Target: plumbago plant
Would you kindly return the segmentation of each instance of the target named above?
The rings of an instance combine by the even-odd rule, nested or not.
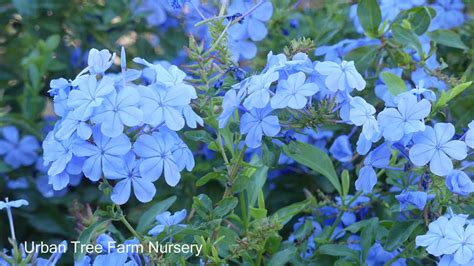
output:
[[[0,252],[0,265],[54,265],[58,263],[82,265],[229,264],[308,265],[470,265],[474,264],[473,175],[474,123],[472,113],[472,50],[462,39],[472,40],[472,26],[461,1],[418,1],[360,0],[357,4],[337,3],[324,5],[316,1],[190,1],[132,1],[129,11],[160,32],[182,32],[189,36],[184,55],[180,54],[172,62],[127,56],[124,47],[89,49],[83,69],[51,80],[48,89],[55,117],[42,136],[32,123],[15,122],[14,115],[3,109],[0,149],[3,160],[7,196],[17,198],[0,201],[0,210],[6,210],[9,246]],[[28,62],[41,62],[41,74],[50,71],[51,54],[58,47],[59,37],[39,43],[39,50],[24,61],[26,94],[20,97],[20,108],[33,117],[43,104],[34,105],[35,94],[43,81],[28,69]],[[14,216],[22,216],[47,225],[32,227],[49,237],[46,242],[60,244],[62,239],[96,247],[90,251],[68,244],[69,250],[28,251],[28,241],[43,240],[15,228]],[[176,244],[196,244],[199,248],[181,252],[149,248],[158,241],[162,246]],[[53,223],[62,216],[55,206],[69,207],[70,217],[61,223]],[[37,202],[47,196],[51,206],[43,216]],[[27,191],[32,179],[40,194]],[[151,44],[162,39],[158,33],[150,37]],[[78,235],[68,234],[75,225]]]

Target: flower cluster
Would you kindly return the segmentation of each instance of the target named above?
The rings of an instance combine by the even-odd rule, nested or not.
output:
[[[186,74],[175,66],[169,65],[153,64],[139,58],[133,60],[139,64],[145,65],[151,74],[146,81],[146,86],[131,82],[142,78],[142,71],[126,68],[125,52],[122,48],[121,57],[121,74],[109,74],[105,73],[111,66],[115,57],[107,50],[92,49],[89,54],[88,65],[72,82],[62,79],[52,81],[50,93],[53,95],[56,114],[61,117],[43,143],[44,155],[44,163],[48,167],[49,182],[55,190],[61,190],[71,182],[70,177],[83,174],[93,182],[103,178],[116,181],[111,197],[116,204],[123,204],[128,201],[132,188],[137,199],[142,202],[148,202],[155,196],[156,189],[153,183],[163,174],[167,185],[176,186],[181,176],[180,172],[185,168],[189,171],[194,167],[194,159],[190,150],[176,132],[187,126],[194,128],[204,122],[191,108],[191,100],[197,97],[194,87],[184,82]]]
[[[473,220],[467,219],[467,215],[456,215],[452,213],[440,217],[431,223],[430,222],[428,232],[424,235],[420,235],[416,237],[416,245],[426,247],[426,251],[434,256],[441,257],[438,265],[472,265],[474,262],[474,227]]]

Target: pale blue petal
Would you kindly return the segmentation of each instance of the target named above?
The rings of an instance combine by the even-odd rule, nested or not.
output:
[[[117,204],[120,205],[124,204],[129,200],[131,191],[131,182],[129,178],[127,178],[119,182],[114,186],[111,197],[112,201]]]

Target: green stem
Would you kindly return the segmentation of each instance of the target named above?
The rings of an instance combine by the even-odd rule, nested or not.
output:
[[[248,216],[247,211],[245,198],[245,194],[244,193],[240,193],[239,198],[241,205],[242,218],[243,222],[244,230],[246,233],[248,229]]]
[[[145,241],[144,240],[143,236],[140,235],[131,225],[126,219],[124,215],[123,214],[120,218],[120,220],[134,236],[141,242]]]
[[[340,222],[344,213],[349,207],[362,193],[360,190],[354,197],[352,197],[350,201],[346,204],[345,205],[343,201],[343,205],[335,221],[331,227],[326,237],[326,241],[329,241],[335,229]]]

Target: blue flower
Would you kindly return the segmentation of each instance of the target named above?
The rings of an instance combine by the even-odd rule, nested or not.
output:
[[[173,225],[184,226],[186,225],[180,224],[185,218],[186,218],[187,214],[186,208],[182,210],[177,212],[175,212],[172,216],[170,212],[164,212],[160,214],[155,217],[158,222],[158,225],[154,226],[148,233],[150,235],[155,236],[159,234],[165,230],[167,228],[168,228]]]
[[[0,210],[5,209],[7,213],[7,217],[9,221],[11,237],[14,242],[16,239],[14,225],[13,218],[11,210],[11,208],[19,208],[22,206],[28,206],[29,202],[23,199],[11,201],[10,202],[8,198],[5,198],[5,201],[0,201]]]
[[[405,191],[400,194],[394,197],[400,202],[400,211],[404,210],[405,209],[407,204],[411,204],[413,205],[420,210],[423,210],[426,204],[427,200],[431,198],[426,192],[420,191]]]
[[[407,94],[400,98],[397,105],[397,109],[393,108],[385,108],[378,116],[378,122],[382,129],[383,135],[388,141],[397,141],[403,138],[403,136],[409,134],[425,130],[424,118],[425,118],[429,115],[431,108],[430,102],[424,99],[418,102],[416,96],[411,94]]]
[[[445,82],[441,80],[434,76],[428,75],[425,71],[425,70],[421,68],[417,68],[416,70],[412,72],[411,77],[411,78],[415,84],[417,84],[422,81],[424,82],[424,86],[428,88],[435,88],[441,91],[444,91],[447,87]],[[436,68],[440,67],[438,65]],[[430,59],[426,60],[429,61]]]
[[[53,102],[54,109],[54,113],[61,117],[62,117],[67,114],[70,110],[70,109],[67,105],[68,97],[70,92],[70,88],[64,88],[66,89],[56,91],[56,95],[54,95]]]
[[[271,137],[275,136],[279,133],[280,129],[279,121],[277,116],[271,115],[272,110],[269,105],[264,108],[260,109],[253,109],[247,112],[241,117],[240,124],[240,130],[242,134],[247,134],[245,141],[248,147],[252,148],[256,148],[260,146],[263,135]]]
[[[148,24],[152,26],[159,26],[163,24],[167,21],[168,16],[167,15],[167,11],[171,11],[171,7],[167,1],[142,0],[136,0],[132,2],[132,6],[134,13],[138,14],[142,14],[146,15],[146,19]],[[139,3],[141,5],[136,5]]]
[[[390,149],[387,144],[382,144],[376,148],[368,154],[364,161],[364,167],[361,168],[359,172],[358,178],[355,182],[355,187],[357,191],[362,191],[365,193],[373,192],[372,191],[377,181],[377,176],[375,172],[374,167],[379,168],[384,168],[388,166],[391,153]]]
[[[449,123],[437,123],[434,128],[427,126],[423,132],[414,133],[413,140],[414,144],[409,151],[409,157],[415,166],[423,166],[430,162],[430,171],[439,176],[444,176],[450,173],[453,169],[453,165],[451,158],[458,160],[463,160],[467,155],[467,148],[464,142],[457,140],[451,140],[455,133],[455,129],[453,125]]]
[[[327,87],[330,91],[335,92],[339,90],[344,91],[350,91],[354,88],[360,91],[364,89],[366,85],[366,82],[356,69],[353,61],[343,61],[339,64],[329,61],[321,62],[316,64],[315,69],[317,71],[321,74],[327,76],[325,79],[325,83]]]
[[[429,30],[444,29],[449,29],[460,26],[464,23],[465,17],[463,12],[464,6],[463,2],[460,0],[437,0],[434,4],[430,5],[436,12],[436,15],[431,22]]]
[[[100,51],[94,48],[89,51],[88,60],[88,69],[90,73],[94,75],[97,74],[104,74],[107,69],[113,64],[115,58],[115,54],[116,53],[112,54],[106,49],[104,49]]]
[[[349,138],[347,135],[339,135],[334,141],[329,150],[329,151],[333,157],[339,161],[344,162],[348,162],[352,159],[353,155]]]
[[[62,120],[57,123],[55,127],[56,129],[54,136],[59,140],[66,140],[70,138],[74,133],[77,133],[77,136],[85,140],[89,139],[92,134],[92,130],[90,126],[87,122],[83,120],[78,117],[77,113],[73,112],[69,112]]]
[[[81,140],[75,143],[73,152],[76,156],[87,157],[82,168],[83,174],[92,181],[97,181],[101,176],[103,171],[106,174],[123,166],[122,156],[126,154],[131,148],[130,141],[127,136],[122,134],[114,138],[110,138],[103,135],[96,126],[93,130],[93,144],[83,140]]]
[[[172,65],[165,61],[157,64],[152,64],[141,58],[134,58],[133,61],[139,64],[142,64],[151,68],[154,72],[154,83],[157,83],[165,87],[168,91],[173,90],[180,91],[182,97],[184,97],[190,100],[192,99],[196,99],[197,95],[194,87],[184,82],[184,80],[186,77],[186,73],[181,70],[176,66]]]
[[[93,266],[118,265],[137,265],[132,262],[127,262],[127,261],[129,257],[127,253],[125,252],[110,252],[112,253],[108,253],[102,254],[97,256],[94,260]],[[84,264],[87,265],[91,265],[89,264]]]
[[[377,266],[386,264],[389,261],[398,255],[399,251],[397,250],[396,250],[389,252],[384,249],[380,243],[376,242],[370,249],[368,253],[367,258],[366,264],[369,266]],[[399,266],[405,266],[406,264],[406,259],[402,258],[399,258],[390,265]]]
[[[201,125],[202,127],[204,124],[204,120],[197,114],[194,111],[190,105],[186,105],[181,108],[182,113],[186,121],[186,125],[191,128],[197,128],[197,124]]]
[[[136,197],[140,202],[145,203],[152,200],[156,192],[156,188],[151,180],[141,177],[139,171],[138,163],[133,152],[128,152],[123,158],[123,166],[109,171],[106,175],[107,179],[122,180],[116,184],[112,192],[111,198],[114,203],[121,205],[126,203],[130,197],[132,187]]]
[[[366,102],[363,98],[357,96],[350,100],[350,105],[349,118],[352,123],[357,126],[362,126],[362,133],[367,139],[371,139],[373,136],[379,132],[377,120],[375,119],[374,115],[376,111],[374,107]]]
[[[79,81],[79,89],[75,89],[70,92],[68,97],[67,104],[68,107],[72,108],[77,118],[84,120],[88,119],[92,115],[94,108],[100,106],[103,102],[106,96],[114,91],[114,82],[113,78],[106,76],[101,79],[99,84],[95,76],[91,75],[85,77]]]
[[[257,53],[257,46],[253,42],[245,40],[246,39],[240,39],[232,38],[232,35],[229,35],[228,42],[228,47],[231,52],[232,58],[235,62],[238,62],[241,58],[247,60],[251,59],[255,57]]]
[[[100,125],[101,130],[104,135],[110,137],[116,137],[123,133],[124,125],[131,127],[139,125],[141,123],[143,115],[142,111],[137,107],[140,100],[140,95],[134,88],[126,87],[116,92],[114,91],[105,98],[101,106],[100,106],[95,110],[91,120],[93,122]]]
[[[157,126],[164,123],[169,129],[177,131],[183,128],[185,123],[180,107],[190,104],[190,100],[185,90],[168,90],[161,84],[155,84],[146,87],[141,85],[139,89],[141,96],[141,103],[140,108],[143,112],[144,116],[143,118],[144,122],[153,126]]]
[[[256,108],[263,108],[269,103],[270,99],[270,87],[273,82],[278,80],[279,76],[279,73],[272,70],[267,72],[259,75],[252,76],[247,84],[246,82],[248,96],[246,98],[243,104],[245,108],[249,109]]]
[[[446,247],[446,232],[447,226],[450,221],[446,216],[442,216],[437,219],[428,225],[428,231],[426,234],[417,236],[416,239],[416,246],[426,247],[426,251],[431,254],[435,256],[439,256],[443,255]],[[461,221],[463,223],[458,226],[464,226],[465,221]],[[456,221],[451,221],[452,223]]]
[[[59,91],[65,91],[69,89],[70,87],[70,82],[63,78],[58,78],[60,79],[54,79],[50,81],[50,90],[47,90],[51,97],[52,96],[58,95]]]
[[[225,128],[226,125],[228,121],[234,114],[235,110],[240,104],[243,98],[245,91],[244,89],[239,90],[232,88],[232,89],[226,92],[223,98],[222,107],[223,110],[219,117],[219,128]]]
[[[468,197],[470,193],[474,192],[474,184],[471,180],[467,175],[467,174],[462,171],[457,170],[453,170],[446,178],[446,185],[451,192],[454,193],[464,196]]]
[[[426,247],[426,251],[434,256],[449,255],[453,254],[454,261],[458,264],[464,265],[473,259],[474,235],[474,225],[469,223],[465,229],[466,221],[466,217],[458,215],[450,218],[443,216],[440,217],[429,225],[429,231],[424,235],[416,236],[416,245]]]
[[[260,41],[264,39],[268,32],[264,22],[268,21],[271,17],[273,12],[273,7],[271,1],[265,1],[256,8],[238,23],[230,27],[228,31],[231,36],[236,39],[244,39],[248,37],[254,41]],[[234,0],[232,4],[228,9],[228,14],[232,16],[236,14],[244,14],[254,8],[254,4],[250,1],[240,0]]]
[[[23,199],[11,201],[10,202],[8,198],[6,198],[5,201],[0,201],[0,210],[5,209],[8,211],[9,209],[14,208],[19,208],[22,206],[27,206],[29,205],[28,201],[27,201]]]
[[[4,162],[9,165],[15,169],[21,166],[26,166],[34,164],[38,158],[37,151],[40,147],[38,142],[34,136],[28,135],[20,139],[19,133],[17,128],[13,126],[2,127],[1,132],[4,139],[0,139],[0,155],[4,155]]]
[[[141,135],[134,144],[134,152],[143,159],[139,167],[141,176],[152,181],[157,180],[164,171],[164,175],[166,183],[171,186],[176,186],[181,177],[177,163],[173,153],[176,147],[175,140],[172,135],[165,131],[163,132],[154,132],[150,135]]]
[[[467,145],[467,146],[474,149],[474,120],[468,124],[468,126],[469,130],[466,132],[465,141]]]
[[[168,130],[167,132],[172,138],[174,142],[173,152],[172,153],[179,170],[181,171],[186,168],[187,171],[191,171],[194,167],[195,163],[192,151],[189,148],[184,141],[181,140],[176,132],[175,132]],[[165,131],[165,129],[162,130]]]
[[[302,109],[306,105],[308,101],[308,97],[312,96],[318,92],[319,88],[315,83],[305,83],[306,77],[303,72],[297,72],[297,73],[289,75],[287,80],[281,80],[275,94],[271,100],[271,107],[275,109],[289,107],[295,109]]]
[[[73,145],[79,140],[74,134],[72,137],[62,141],[55,138],[54,131],[51,131],[46,137],[42,144],[43,148],[43,157],[45,165],[51,164],[48,170],[48,175],[53,176],[61,174],[65,170],[67,165],[73,157]]]
[[[311,233],[307,238],[306,242],[307,240],[306,250],[300,254],[304,258],[310,258],[313,254],[316,249],[316,243],[315,238],[323,232],[321,231],[323,231],[321,226],[316,220],[313,216],[305,216],[300,218],[293,225],[293,233],[289,236],[288,241],[295,243],[301,240],[295,236],[295,235],[298,230],[303,227],[306,223],[310,223],[312,228]]]

